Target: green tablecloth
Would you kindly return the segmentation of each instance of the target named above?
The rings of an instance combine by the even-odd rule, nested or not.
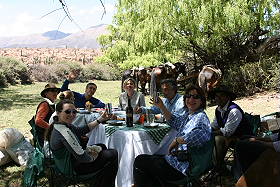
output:
[[[135,123],[133,127],[119,126],[113,126],[105,125],[105,133],[108,137],[112,135],[115,131],[119,130],[126,131],[145,131],[151,137],[155,144],[159,144],[164,137],[171,128],[171,127],[165,124],[160,124],[159,126],[151,128],[152,127],[145,127],[142,125],[137,125]]]

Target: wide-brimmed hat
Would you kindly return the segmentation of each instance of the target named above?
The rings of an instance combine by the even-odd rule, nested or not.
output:
[[[46,93],[49,91],[56,91],[58,94],[60,92],[60,88],[58,88],[54,85],[56,84],[51,83],[48,83],[45,87],[43,91],[41,92],[41,96],[44,97],[46,97]]]
[[[215,88],[211,91],[210,91],[208,95],[209,95],[210,98],[214,99],[217,92],[218,93],[223,93],[229,96],[231,100],[232,101],[236,99],[237,95],[234,93],[233,93],[231,89],[225,85],[220,85],[219,87]]]

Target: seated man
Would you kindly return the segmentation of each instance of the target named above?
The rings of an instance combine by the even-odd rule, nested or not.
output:
[[[174,114],[176,113],[177,115],[182,116],[187,112],[187,108],[185,107],[184,106],[183,96],[178,93],[177,92],[177,84],[175,80],[171,79],[165,79],[161,81],[161,90],[164,96],[163,101],[164,106],[168,109],[168,111]],[[165,145],[158,150],[157,154],[167,154],[168,146],[174,138],[177,133],[176,129],[172,129],[169,133],[169,140],[165,139],[166,143]],[[136,108],[136,112],[145,113],[148,108],[153,114],[162,114],[162,112],[158,107],[154,106],[153,106],[149,108],[145,107],[142,107]]]
[[[252,130],[251,130],[250,126],[246,123],[243,110],[236,104],[232,101],[236,98],[236,94],[233,93],[230,89],[223,85],[219,87],[214,89],[209,93],[209,97],[214,98],[218,106],[215,111],[215,118],[211,125],[214,130],[213,132],[215,136],[216,148],[216,152],[217,170],[223,172],[225,168],[224,158],[230,145],[231,145],[240,137],[244,135],[251,135]]]
[[[93,96],[95,93],[97,89],[97,87],[95,83],[89,83],[86,85],[85,92],[86,93],[82,94],[74,91],[72,91],[75,99],[74,102],[75,107],[80,108],[86,108],[86,104],[88,101],[92,104],[92,108],[104,108],[105,106],[105,104],[101,101]],[[72,81],[78,76],[74,73],[70,73],[66,80],[64,82],[61,88],[61,91],[64,91],[69,90],[68,86],[71,80]]]
[[[181,116],[182,116],[185,114],[186,110],[185,106],[184,108],[183,96],[178,93],[177,92],[177,84],[175,80],[171,79],[165,79],[161,81],[161,90],[164,96],[163,101],[164,104],[167,109],[172,113],[176,113]],[[160,109],[158,107],[154,106],[153,106],[149,108],[145,107],[140,107],[136,109],[136,112],[145,113],[148,108],[153,114],[160,114],[162,113]]]

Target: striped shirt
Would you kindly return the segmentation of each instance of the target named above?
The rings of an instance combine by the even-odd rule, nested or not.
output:
[[[210,140],[211,136],[211,128],[209,120],[205,112],[202,109],[192,114],[190,114],[186,113],[184,116],[180,116],[172,115],[171,119],[167,121],[167,123],[178,131],[178,133],[176,137],[182,137],[186,143],[187,144],[180,144],[178,150],[188,150],[188,147],[199,146],[206,142]],[[179,171],[186,175],[186,174],[188,170],[189,164],[187,161],[183,162],[177,161],[177,157],[170,155],[166,155],[165,158],[168,163],[173,167]]]

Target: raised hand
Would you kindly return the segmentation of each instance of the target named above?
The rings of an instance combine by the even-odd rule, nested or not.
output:
[[[67,80],[72,81],[73,81],[78,77],[78,73],[74,71],[71,72],[66,76]]]

